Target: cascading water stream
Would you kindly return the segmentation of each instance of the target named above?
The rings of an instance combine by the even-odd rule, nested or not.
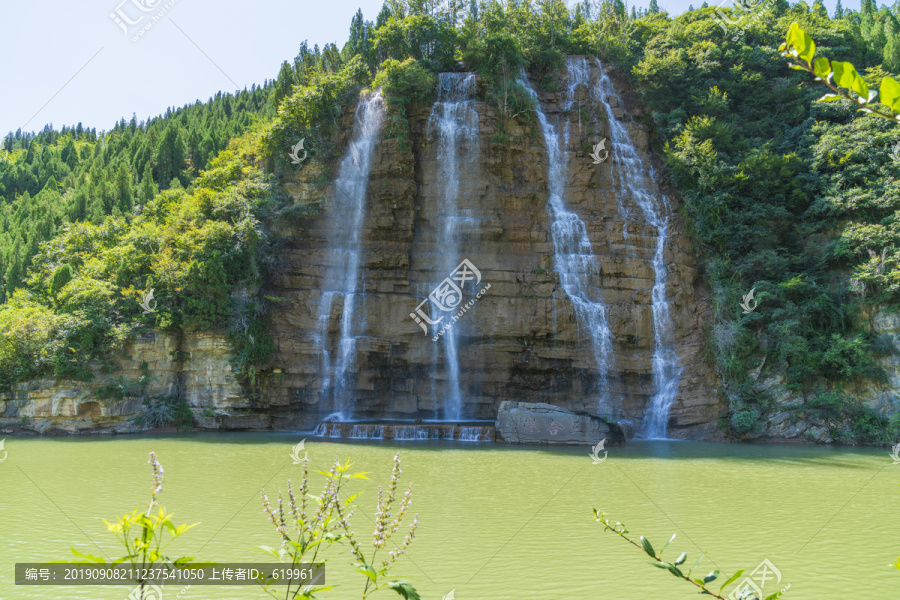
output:
[[[352,416],[352,407],[349,403],[348,372],[352,366],[359,326],[355,321],[356,307],[360,275],[361,233],[365,215],[365,199],[373,155],[385,114],[384,103],[380,92],[359,101],[356,109],[350,145],[341,163],[338,177],[335,181],[331,212],[333,239],[329,240],[331,256],[320,299],[318,316],[319,342],[322,354],[322,402],[337,411],[328,417],[333,420],[346,420]],[[333,303],[338,297],[342,299],[342,310],[340,320],[340,335],[334,357],[330,351],[329,328]]]
[[[438,276],[435,284],[451,274],[464,257],[460,257],[460,226],[469,220],[460,215],[459,202],[461,173],[471,176],[477,167],[479,159],[479,121],[474,99],[475,85],[475,75],[470,73],[440,73],[438,101],[433,105],[428,124],[428,139],[436,145],[437,151],[436,187],[439,191],[438,219],[439,223],[436,242],[436,248],[441,257],[437,262]],[[459,420],[462,416],[462,396],[458,353],[459,345],[458,327],[452,327],[440,338],[446,362],[447,383],[442,406],[442,417],[447,420]]]
[[[652,362],[654,393],[642,424],[642,436],[649,438],[666,438],[669,413],[678,391],[681,370],[677,364],[677,355],[674,348],[674,332],[666,290],[668,275],[664,256],[667,239],[670,211],[667,198],[657,190],[654,169],[642,160],[624,124],[616,118],[610,98],[614,98],[618,106],[624,105],[599,60],[594,58],[600,77],[592,91],[594,99],[605,107],[610,130],[612,173],[623,219],[626,224],[630,217],[622,202],[622,198],[632,198],[641,209],[645,222],[657,230],[656,245],[652,261],[654,273],[654,283],[651,294],[654,331],[654,350]],[[622,229],[627,240],[627,224]]]
[[[602,299],[598,283],[599,277],[599,262],[593,251],[585,224],[577,214],[566,209],[564,199],[567,169],[566,142],[568,138],[568,125],[565,129],[565,140],[561,143],[555,127],[549,122],[538,101],[537,96],[523,72],[519,82],[535,98],[537,115],[545,141],[548,158],[548,172],[549,188],[548,209],[552,218],[551,233],[554,249],[554,266],[560,278],[560,284],[574,305],[578,321],[588,332],[601,387],[597,410],[609,410],[609,378],[612,343],[606,306]],[[568,96],[574,99],[574,90],[579,84],[579,80],[587,86],[587,69],[581,73],[571,69]],[[564,108],[570,109],[573,102],[569,100]]]

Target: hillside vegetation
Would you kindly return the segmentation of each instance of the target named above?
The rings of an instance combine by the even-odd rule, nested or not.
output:
[[[821,6],[775,0],[743,13],[724,8],[725,23],[706,5],[673,18],[657,9],[627,12],[621,0],[577,4],[571,11],[559,0],[433,4],[392,0],[370,22],[357,12],[344,47],[308,48],[305,41],[293,61],[284,61],[275,80],[235,96],[223,95],[142,123],[120,121],[109,133],[72,128],[6,136],[0,156],[0,272],[5,302],[0,308],[0,384],[9,385],[40,375],[90,378],[89,366],[98,362],[114,367],[116,351],[134,328],[226,327],[236,346],[236,370],[250,382],[273,350],[266,334],[266,314],[277,300],[263,295],[278,241],[270,232],[279,217],[303,218],[283,200],[276,179],[289,165],[285,150],[304,137],[312,161],[327,162],[339,153],[339,119],[365,88],[382,87],[389,105],[388,135],[406,140],[409,108],[433,101],[436,72],[471,69],[486,81],[486,100],[499,108],[499,140],[510,120],[534,126],[530,97],[515,81],[521,67],[543,88],[552,90],[565,55],[595,55],[627,76],[640,98],[655,144],[682,199],[683,215],[700,252],[704,276],[714,291],[715,321],[710,327],[710,357],[723,377],[730,414],[723,425],[739,436],[754,437],[775,406],[752,375],[760,366],[783,375],[789,389],[805,400],[804,408],[845,423],[836,439],[879,444],[896,434],[896,424],[860,405],[853,391],[885,377],[876,359],[893,351],[891,343],[872,334],[869,322],[874,309],[900,302],[900,158],[895,159],[900,127],[857,111],[849,101],[814,103],[822,93],[808,74],[790,70],[778,50],[791,23],[798,22],[816,41],[819,54],[854,63],[870,84],[900,70],[900,23],[897,12],[864,0],[859,11],[839,7],[833,16]],[[136,301],[152,287],[159,302],[156,313],[143,314]],[[738,303],[753,288],[762,309],[743,316]]]

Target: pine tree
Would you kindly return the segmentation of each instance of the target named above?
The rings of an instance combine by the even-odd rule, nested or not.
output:
[[[70,138],[61,153],[60,157],[63,163],[65,163],[73,172],[76,168],[78,163],[78,152],[72,139]]]
[[[842,18],[844,14],[841,2],[841,0],[837,0],[835,11],[835,19],[838,19]]]
[[[657,0],[650,0],[649,7],[649,13],[651,14],[655,14],[659,13],[659,9]]]
[[[349,38],[346,47],[348,53],[347,56],[349,58],[355,55],[364,53],[364,48],[366,41],[366,35],[365,24],[362,11],[358,8],[351,21]]]
[[[158,192],[158,188],[153,178],[152,170],[149,161],[145,166],[138,191],[138,203],[145,204],[154,198]]]
[[[294,72],[290,64],[285,60],[281,66],[275,85],[273,96],[273,101],[276,105],[280,105],[283,98],[290,95],[294,82]]]
[[[120,165],[116,175],[115,185],[116,191],[116,201],[115,206],[123,214],[131,211],[133,204],[133,187],[132,176],[130,171],[123,161]]]

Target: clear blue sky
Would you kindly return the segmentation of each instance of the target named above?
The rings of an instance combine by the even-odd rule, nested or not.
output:
[[[0,136],[17,129],[40,130],[48,122],[57,128],[82,122],[87,128],[110,129],[118,119],[137,113],[138,121],[164,112],[167,107],[207,99],[218,91],[233,91],[276,76],[282,60],[294,58],[302,40],[309,39],[309,45],[337,42],[340,47],[346,41],[351,17],[361,7],[366,19],[374,20],[383,0],[244,1],[230,0],[82,0],[78,2],[4,2],[0,33],[6,55],[0,62]],[[691,2],[700,7],[703,0],[659,0],[660,7],[673,15],[684,11]],[[109,15],[117,10],[127,19],[140,22],[130,27],[128,37]],[[135,43],[130,37],[162,10],[166,13]],[[650,0],[638,0],[636,6],[646,6]],[[836,0],[826,0],[830,12]]]

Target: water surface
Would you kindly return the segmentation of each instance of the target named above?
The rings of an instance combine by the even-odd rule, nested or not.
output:
[[[334,458],[350,458],[373,479],[357,484],[364,491],[354,525],[367,545],[377,484],[387,482],[394,453],[402,454],[404,482],[414,481],[413,509],[422,521],[414,544],[395,572],[413,581],[425,599],[438,599],[454,590],[457,600],[540,598],[642,600],[688,599],[696,596],[690,585],[648,565],[646,556],[590,520],[592,506],[627,524],[635,536],[643,534],[659,546],[674,533],[679,534],[667,553],[689,552],[689,565],[702,549],[708,552],[704,574],[716,566],[729,574],[740,568],[751,570],[766,558],[780,570],[789,600],[832,598],[879,599],[900,597],[900,571],[888,566],[900,553],[900,525],[895,517],[900,507],[900,465],[893,465],[887,450],[669,442],[634,443],[624,448],[610,448],[607,460],[594,465],[586,448],[547,449],[510,447],[498,444],[307,440],[306,447],[314,468],[326,468]],[[301,471],[289,456],[299,434],[203,434],[160,437],[6,439],[7,460],[0,464],[0,596],[3,600],[72,598],[121,600],[129,594],[126,587],[26,587],[13,585],[13,563],[70,559],[70,545],[90,554],[120,555],[103,522],[147,503],[151,483],[147,452],[155,450],[166,470],[161,505],[175,513],[176,522],[201,523],[180,541],[185,553],[216,561],[265,561],[253,547],[280,542],[261,509],[258,490],[265,486],[271,498]],[[338,587],[324,598],[361,598],[361,576],[352,572],[347,549],[337,548],[326,575]],[[193,587],[180,597],[184,600],[267,597],[252,587]],[[174,599],[181,588],[166,587],[164,599]],[[373,597],[398,598],[392,591],[383,591]]]

